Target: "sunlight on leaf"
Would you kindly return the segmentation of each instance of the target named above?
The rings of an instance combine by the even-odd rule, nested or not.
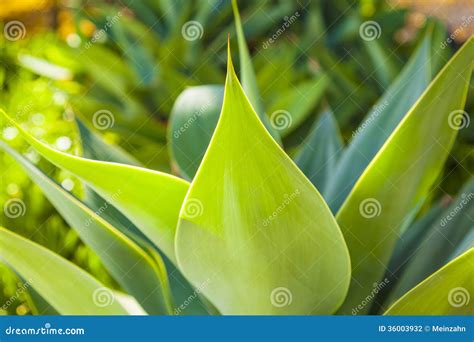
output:
[[[228,67],[223,108],[219,122],[203,161],[194,179],[180,213],[176,245],[178,262],[185,276],[211,300],[222,314],[329,314],[334,312],[344,299],[350,277],[350,261],[342,235],[329,209],[316,189],[268,134],[245,95],[233,68],[229,52]]]
[[[474,37],[463,46],[438,75],[428,88],[409,111],[361,176],[336,216],[338,222],[344,234],[351,255],[353,279],[348,297],[341,310],[342,314],[349,312],[370,294],[375,283],[380,281],[402,228],[403,219],[418,202],[426,197],[440,173],[457,134],[457,128],[451,119],[452,113],[464,108],[468,87],[471,76],[474,51]],[[367,304],[364,310],[369,309]]]
[[[1,258],[33,287],[46,300],[60,313],[66,315],[127,315],[127,311],[115,300],[110,289],[108,289],[89,274],[65,259],[43,247],[9,231],[4,228],[0,227],[0,240]],[[57,281],[60,279],[67,279],[67,281]]]

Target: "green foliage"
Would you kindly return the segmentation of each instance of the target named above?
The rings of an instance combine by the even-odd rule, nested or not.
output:
[[[381,314],[470,314],[473,307],[457,301],[472,292],[472,183],[459,188],[470,176],[473,137],[466,123],[472,104],[473,37],[449,60],[450,48],[441,47],[447,30],[432,19],[407,42],[395,42],[406,13],[377,2],[359,2],[350,6],[344,1],[278,2],[238,1],[220,1],[161,1],[94,2],[73,10],[77,26],[76,35],[64,42],[51,33],[33,35],[32,39],[5,44],[0,51],[0,97],[5,110],[0,157],[2,173],[0,198],[3,208],[0,233],[0,301],[10,303],[1,313],[120,314]],[[224,88],[225,42],[229,33],[236,48],[242,85],[238,81],[228,52],[227,77]],[[365,40],[360,30],[373,21],[382,24],[380,37]],[[104,307],[93,300],[98,289],[112,295],[112,303]],[[6,214],[13,199],[25,208],[19,216]],[[444,195],[458,192],[458,198],[448,206]],[[49,289],[50,278],[62,280]],[[94,23],[94,34],[83,28]],[[97,118],[105,113],[106,122]]]

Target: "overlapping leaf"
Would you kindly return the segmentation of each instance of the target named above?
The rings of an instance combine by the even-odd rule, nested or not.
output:
[[[474,311],[474,305],[471,297],[474,292],[474,248],[471,249],[455,259],[439,270],[407,293],[390,307],[385,314],[388,315],[472,315]]]
[[[173,261],[175,261],[174,244],[174,237],[180,208],[189,185],[186,181],[163,173],[133,166],[85,159],[60,152],[53,149],[33,137],[10,118],[4,112],[0,111],[9,122],[17,127],[24,138],[42,155],[57,166],[74,174],[83,180],[95,191],[123,213],[155,244]]]
[[[348,253],[340,231],[329,209],[316,189],[268,134],[244,93],[235,74],[229,55],[228,72],[225,89],[223,108],[219,122],[203,161],[194,179],[181,211],[176,240],[178,262],[185,276],[211,300],[222,314],[330,314],[336,310],[345,296],[350,276],[350,269]]]
[[[41,189],[65,220],[76,230],[83,241],[95,251],[116,280],[132,295],[138,300],[149,314],[169,314],[172,308],[166,271],[160,257],[155,253],[153,258],[132,241],[119,231],[56,183],[30,162],[0,141],[0,147],[18,162],[29,176]],[[99,213],[107,210],[107,202],[102,203]]]
[[[347,199],[337,214],[337,220],[343,232],[351,254],[353,281],[347,298],[340,312],[350,312],[352,308],[362,302],[373,289],[373,284],[380,280],[400,232],[404,217],[426,196],[439,174],[456,137],[459,121],[452,119],[463,108],[472,71],[472,63],[474,55],[474,38],[470,38],[438,75],[416,103],[409,111],[361,176]]]
[[[61,314],[70,315],[127,315],[128,313],[114,298],[112,291],[106,287],[89,274],[65,259],[41,246],[0,227],[0,257],[35,289],[45,299]]]
[[[415,53],[396,80],[374,106],[358,129],[354,131],[352,140],[342,155],[339,163],[324,192],[325,197],[332,210],[336,213],[367,166],[408,111],[429,84],[431,72],[430,55],[431,35],[427,34]]]

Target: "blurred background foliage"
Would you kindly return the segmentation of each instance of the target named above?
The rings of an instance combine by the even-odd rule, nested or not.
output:
[[[105,110],[113,113],[113,126],[101,132],[105,140],[120,146],[137,158],[141,164],[157,170],[177,173],[178,169],[170,159],[167,144],[166,128],[173,104],[180,93],[188,86],[224,83],[226,37],[230,34],[233,53],[237,54],[237,42],[230,0],[187,1],[183,0],[105,1],[55,0],[0,0],[0,106],[35,134],[65,152],[81,155],[82,151],[74,115],[92,123],[94,113]],[[239,5],[245,32],[262,97],[268,114],[283,108],[294,115],[295,126],[283,135],[283,145],[291,154],[296,150],[323,109],[330,105],[340,126],[344,141],[349,140],[362,119],[405,64],[428,25],[433,25],[437,41],[444,42],[450,34],[455,38],[445,48],[437,47],[433,54],[438,70],[474,29],[474,6],[472,1],[416,1],[336,0],[292,1],[280,0],[262,1],[240,0]],[[22,234],[71,260],[109,286],[118,288],[93,252],[83,244],[32,182],[9,157],[0,151],[0,205],[13,198],[20,198],[26,205],[25,215],[14,219],[0,214],[0,224]],[[441,179],[429,202],[440,199],[449,202],[469,177],[474,163],[473,149],[474,131],[465,129],[461,131]],[[17,130],[0,122],[0,133],[11,145],[24,153],[64,187],[78,196],[83,196],[84,190],[76,179],[43,160],[19,138]],[[8,303],[0,308],[0,314],[30,314],[35,309],[28,305],[28,298],[20,280],[4,266],[0,266],[0,303]],[[368,44],[359,35],[359,26],[369,19],[383,24],[380,38]],[[183,39],[183,26],[190,21],[198,21],[203,27],[198,40]],[[8,35],[8,24],[20,22],[20,31],[13,37]],[[471,114],[474,106],[471,86],[466,111]],[[328,82],[319,82],[323,76]]]

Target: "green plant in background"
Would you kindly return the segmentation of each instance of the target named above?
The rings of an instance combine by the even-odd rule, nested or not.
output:
[[[123,151],[99,141],[99,137],[80,124],[84,146],[95,146],[95,155],[114,163],[81,158],[58,151],[39,141],[8,116],[4,116],[33,148],[55,165],[77,176],[98,196],[103,197],[102,209],[86,204],[59,186],[28,160],[4,144],[2,148],[21,165],[86,244],[93,249],[129,297],[113,292],[87,273],[51,252],[4,229],[0,231],[1,257],[59,313],[119,314],[144,312],[183,314],[191,302],[201,302],[208,311],[226,314],[363,314],[368,312],[394,314],[472,314],[471,301],[473,268],[472,229],[466,217],[473,211],[470,188],[460,198],[463,202],[456,224],[451,224],[452,218],[439,220],[440,211],[438,206],[420,219],[413,221],[438,178],[465,116],[463,111],[472,71],[474,39],[469,39],[429,85],[425,78],[416,76],[417,84],[407,76],[414,68],[429,79],[429,73],[423,74],[431,37],[429,32],[410,62],[382,99],[391,110],[370,113],[347,148],[343,149],[331,111],[323,115],[296,157],[300,170],[268,132],[254,106],[251,96],[247,97],[234,72],[230,56],[221,112],[208,146],[204,139],[206,153],[191,183],[171,175],[131,165],[134,160]],[[437,222],[448,228],[457,244],[440,259],[433,260],[426,243],[444,244],[437,233]],[[349,181],[347,193],[340,205],[330,208],[330,183]],[[124,215],[112,224],[102,213],[111,204]],[[184,286],[190,289],[195,288],[184,303],[175,299]],[[406,89],[422,89],[414,99],[407,99],[404,94]],[[248,58],[241,38],[240,47],[241,69]],[[391,281],[385,273],[390,267],[401,274]],[[386,128],[380,135],[369,134],[375,125]],[[311,158],[308,148],[318,152],[319,167]],[[172,279],[181,273],[181,289]],[[333,172],[352,159],[351,167]],[[66,281],[50,283],[51,277],[60,277]],[[406,259],[407,251],[416,251],[414,258]],[[75,285],[72,297],[67,281]],[[94,149],[88,148],[89,157],[94,157]],[[357,176],[339,176],[355,172]],[[322,130],[329,138],[321,138]],[[38,264],[33,267],[28,260]]]

